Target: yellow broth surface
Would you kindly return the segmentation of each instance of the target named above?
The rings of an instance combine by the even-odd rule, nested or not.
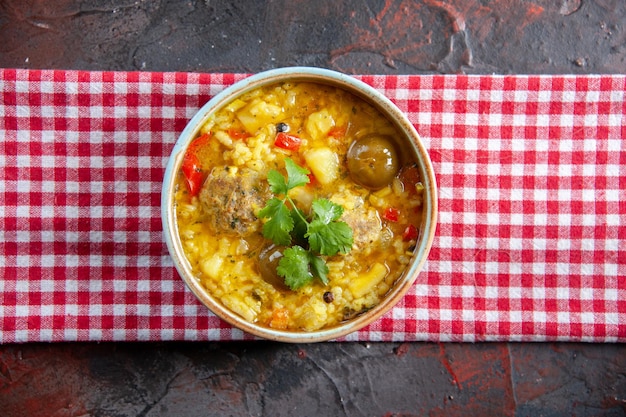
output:
[[[348,150],[353,141],[369,135],[399,136],[394,126],[372,107],[352,94],[335,87],[310,83],[281,83],[249,92],[213,114],[202,128],[198,139],[190,145],[188,153],[193,152],[204,181],[200,192],[192,196],[183,172],[178,173],[175,202],[178,229],[185,253],[198,280],[214,298],[249,322],[282,330],[311,331],[338,324],[370,309],[381,301],[409,263],[417,238],[414,227],[420,229],[422,208],[421,183],[411,162],[403,161],[399,173],[384,187],[372,190],[357,184],[348,171],[346,164]],[[350,252],[325,258],[329,269],[327,286],[318,279],[295,291],[261,273],[260,253],[272,243],[262,236],[263,221],[255,216],[272,195],[267,184],[267,172],[272,168],[285,175],[285,156],[311,171],[311,184],[293,189],[289,195],[306,214],[310,211],[311,202],[318,198],[326,198],[344,207],[342,218],[353,230],[354,243]],[[276,144],[278,134],[288,129],[285,133],[301,138],[298,148],[287,149]]]

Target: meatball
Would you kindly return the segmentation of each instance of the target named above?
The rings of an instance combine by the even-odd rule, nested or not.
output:
[[[266,201],[270,198],[269,188],[256,171],[245,168],[238,168],[227,166],[221,166],[213,169],[204,183],[199,197],[208,221],[215,232],[224,232],[237,234],[243,237],[261,229],[261,221],[256,217],[256,212],[265,205]]]
[[[353,230],[353,250],[359,251],[376,246],[383,240],[384,232],[380,218],[376,210],[372,208],[366,208],[358,198],[353,209],[345,211],[341,219],[347,223]]]

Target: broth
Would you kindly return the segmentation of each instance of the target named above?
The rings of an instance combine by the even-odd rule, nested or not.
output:
[[[410,260],[419,234],[422,212],[422,188],[417,168],[402,151],[397,130],[381,113],[361,99],[339,88],[322,84],[293,82],[271,85],[246,93],[212,114],[188,149],[182,169],[178,174],[175,196],[177,226],[185,254],[198,280],[214,298],[249,322],[282,330],[312,331],[334,325],[370,309],[381,301],[403,272]],[[276,267],[267,258],[272,243],[261,234],[265,220],[258,217],[258,213],[272,195],[267,182],[268,171],[275,170],[285,174],[285,157],[311,172],[309,184],[291,190],[289,196],[305,214],[315,199],[326,198],[344,208],[341,218],[353,229],[353,245],[349,253],[323,257],[328,267],[328,285],[316,280],[293,291],[266,271]]]

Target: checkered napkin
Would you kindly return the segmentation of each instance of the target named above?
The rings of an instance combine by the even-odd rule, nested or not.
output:
[[[428,262],[409,293],[383,318],[343,340],[382,341],[553,341],[626,342],[626,76],[427,76],[362,76],[358,77],[383,92],[410,116],[430,152],[439,185],[439,224]],[[160,214],[160,189],[166,161],[187,120],[213,95],[246,75],[226,74],[51,71],[3,69],[0,78],[0,342],[106,340],[236,340],[252,338],[219,320],[197,301],[178,276],[163,241]]]

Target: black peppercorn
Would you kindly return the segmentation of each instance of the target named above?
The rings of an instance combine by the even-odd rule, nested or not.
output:
[[[290,128],[288,127],[290,126],[285,123],[281,122],[277,124],[276,127],[277,132],[288,132]]]
[[[332,292],[328,291],[323,294],[323,300],[327,303],[332,303],[334,300],[334,296]]]

